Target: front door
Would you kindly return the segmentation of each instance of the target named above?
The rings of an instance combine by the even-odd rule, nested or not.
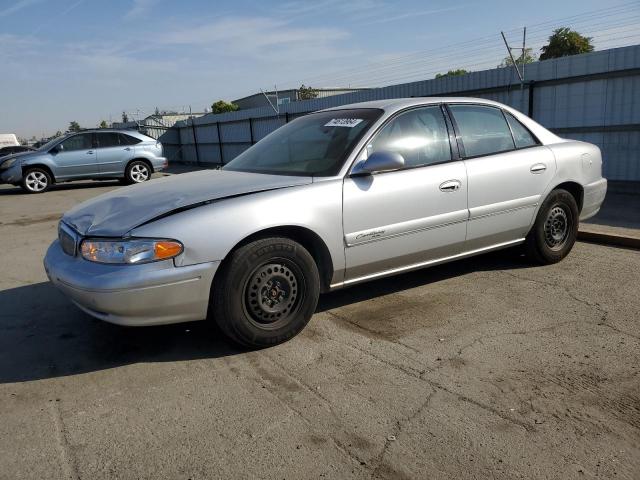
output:
[[[127,164],[134,157],[134,147],[122,140],[122,135],[116,132],[96,132],[97,142],[98,163],[100,174],[104,176],[115,175],[119,175],[123,173]]]
[[[482,105],[460,104],[449,106],[463,146],[468,179],[469,220],[465,250],[469,251],[520,240],[526,236],[532,222],[537,205],[543,200],[542,195],[555,173],[556,166],[553,154],[547,147],[540,145],[532,134],[511,114],[497,107]]]
[[[396,171],[376,173],[365,176],[349,176],[344,179],[343,212],[346,268],[345,277],[346,283],[428,263],[433,260],[459,254],[465,241],[467,217],[467,176],[463,161],[453,159],[447,126],[440,105],[412,109],[401,113],[388,122],[369,144],[358,160],[362,161],[374,151],[393,151],[401,154],[405,160],[405,168]]]
[[[97,157],[95,149],[93,145],[93,133],[80,133],[65,139],[53,152],[55,169],[54,174],[57,179],[69,179],[87,177],[97,174]]]

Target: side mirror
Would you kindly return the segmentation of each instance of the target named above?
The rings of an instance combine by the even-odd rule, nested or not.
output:
[[[378,151],[373,153],[364,161],[356,165],[352,171],[352,175],[362,175],[371,174],[375,172],[382,172],[396,170],[404,167],[405,161],[403,157],[400,153],[388,151]]]
[[[62,152],[64,149],[63,145],[60,143],[51,149],[50,152],[54,154]]]

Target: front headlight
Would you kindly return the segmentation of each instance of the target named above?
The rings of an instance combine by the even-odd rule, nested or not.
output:
[[[82,241],[80,250],[83,258],[92,262],[112,264],[140,264],[169,259],[178,256],[183,250],[183,245],[179,242],[174,240],[156,239],[136,239],[112,241],[104,239],[93,239],[89,238]]]
[[[4,162],[0,163],[0,170],[6,170],[13,166],[18,159],[17,158],[13,158],[11,159],[5,160]]]

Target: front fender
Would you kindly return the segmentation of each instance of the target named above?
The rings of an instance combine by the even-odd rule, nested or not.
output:
[[[220,200],[163,218],[133,229],[130,235],[142,237],[175,238],[184,244],[184,251],[176,260],[177,266],[224,260],[234,247],[244,239],[266,229],[287,226],[303,227],[315,233],[326,244],[333,265],[334,277],[342,275],[345,265],[342,226],[342,179],[333,179],[306,185],[244,195]]]

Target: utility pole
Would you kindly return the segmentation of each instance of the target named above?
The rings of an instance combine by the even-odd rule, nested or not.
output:
[[[508,52],[509,57],[510,57],[515,69],[521,83],[521,88],[524,88],[524,64],[526,48],[526,27],[524,27],[523,34],[523,42],[521,48],[517,47],[510,47],[503,32],[501,31],[502,37]],[[523,50],[520,57],[522,60],[522,72],[521,72],[516,60],[513,55],[512,50]]]
[[[276,91],[276,106],[274,106],[269,97],[261,88],[260,90],[263,95],[267,100],[269,104],[276,114],[277,115],[279,115],[279,107],[277,99],[277,91],[277,87],[273,86],[276,88],[275,93]]]

